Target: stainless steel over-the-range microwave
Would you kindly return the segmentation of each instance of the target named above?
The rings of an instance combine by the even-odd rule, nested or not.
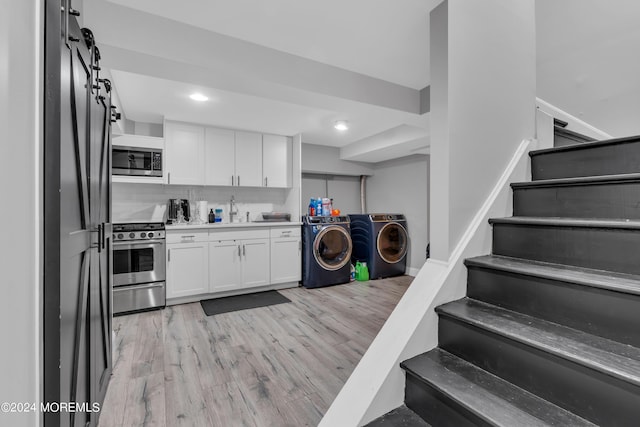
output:
[[[119,146],[114,145],[112,148],[112,175],[140,176],[145,176],[160,177],[163,175],[162,168],[162,149]]]

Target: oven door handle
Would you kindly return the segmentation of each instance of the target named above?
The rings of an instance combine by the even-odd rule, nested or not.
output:
[[[128,248],[151,248],[165,245],[165,240],[152,241],[151,240],[147,241],[140,241],[136,242],[128,241],[117,241],[113,242],[114,249],[119,248],[117,249]]]

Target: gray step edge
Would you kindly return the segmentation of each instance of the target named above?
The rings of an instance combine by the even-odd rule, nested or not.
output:
[[[438,364],[438,362],[431,359],[428,353],[439,353],[439,357],[446,357],[456,361],[475,371],[478,377],[483,376],[499,383],[526,398],[537,402],[540,407],[548,414],[552,411],[566,418],[570,418],[574,425],[596,426],[586,420],[507,381],[483,369],[440,348],[436,348],[430,351],[401,362],[400,366],[410,375],[463,407],[471,413],[492,425],[498,426],[503,425],[496,419],[487,414],[486,408],[493,405],[482,405],[472,404],[457,394],[447,386],[436,381],[420,371],[419,367],[414,367],[415,362],[425,358],[429,359],[429,363]],[[498,396],[494,396],[506,406],[516,409],[527,417],[536,418],[534,414],[529,414],[512,403]],[[439,365],[447,375],[461,377],[448,366]],[[475,395],[488,400],[487,393],[479,393]],[[460,381],[465,381],[471,385],[477,384],[463,377]],[[539,425],[547,425],[541,419]]]
[[[555,264],[496,255],[485,255],[480,257],[469,258],[464,261],[465,266],[503,271],[532,277],[536,277],[561,282],[602,289],[615,292],[640,296],[640,276],[636,275],[612,272],[604,270],[599,270]]]
[[[603,185],[617,183],[633,183],[640,182],[640,173],[634,173],[632,174],[604,175],[598,176],[547,179],[513,183],[510,184],[512,189],[533,188],[540,188],[564,186]]]
[[[549,154],[559,152],[588,149],[611,145],[622,144],[627,143],[640,142],[640,136],[635,136],[616,138],[570,145],[529,151],[529,156],[532,157],[539,155]]]
[[[490,304],[466,298],[436,307],[437,313],[501,336],[506,338],[593,370],[610,377],[640,387],[640,349],[590,334],[531,316],[526,315]],[[611,349],[605,353],[612,355],[616,363],[606,364],[599,363],[585,356],[585,351],[578,352],[573,348],[569,351],[561,351],[563,347],[568,348],[567,339],[558,340],[552,345],[534,339],[531,334],[527,334],[521,331],[528,328],[542,330],[543,324],[547,331],[546,335],[549,336],[548,330],[554,335],[560,336],[560,333],[569,333],[582,339],[573,341],[579,346],[590,347],[601,354],[606,351],[584,344],[591,341],[606,344]],[[464,304],[466,310],[473,312],[479,312],[483,309],[490,309],[503,315],[494,317],[504,318],[505,314],[516,319],[507,321],[518,325],[520,333],[508,331],[503,328],[488,324],[469,315],[461,315],[455,312],[455,308],[459,307]],[[630,361],[634,368],[622,369],[625,361]],[[625,356],[624,353],[632,354],[633,358]]]
[[[489,224],[499,224],[522,225],[536,226],[557,227],[599,228],[606,229],[617,229],[640,230],[640,220],[615,220],[609,219],[587,218],[547,217],[536,217],[514,216],[502,218],[489,218]]]

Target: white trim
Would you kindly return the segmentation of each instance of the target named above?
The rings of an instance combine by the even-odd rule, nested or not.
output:
[[[509,184],[513,181],[526,179],[527,175],[529,140],[523,140],[485,202],[475,215],[447,262],[428,259],[380,331],[321,421],[318,427],[349,426],[361,426],[402,404],[404,393],[404,374],[399,365],[401,361],[434,348],[437,344],[437,316],[434,309],[438,305],[461,298],[466,294],[466,270],[462,262],[464,258],[489,253],[491,249],[491,227],[488,223],[488,218],[512,215],[512,194]]]
[[[411,276],[416,277],[420,270],[419,268],[409,267],[407,266],[405,274]]]

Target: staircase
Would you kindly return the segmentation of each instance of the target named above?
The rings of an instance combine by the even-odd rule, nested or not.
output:
[[[554,121],[554,146],[556,147],[577,144],[575,143],[579,143],[595,141],[595,139],[585,135],[570,130],[566,128],[568,122],[560,120],[556,118]]]
[[[405,405],[432,426],[638,426],[640,421],[640,136],[565,146],[530,152],[533,182],[513,183],[514,217],[489,220],[493,227],[493,254],[465,260],[468,271],[468,290],[466,298],[439,306],[439,347],[400,363],[406,374]]]

